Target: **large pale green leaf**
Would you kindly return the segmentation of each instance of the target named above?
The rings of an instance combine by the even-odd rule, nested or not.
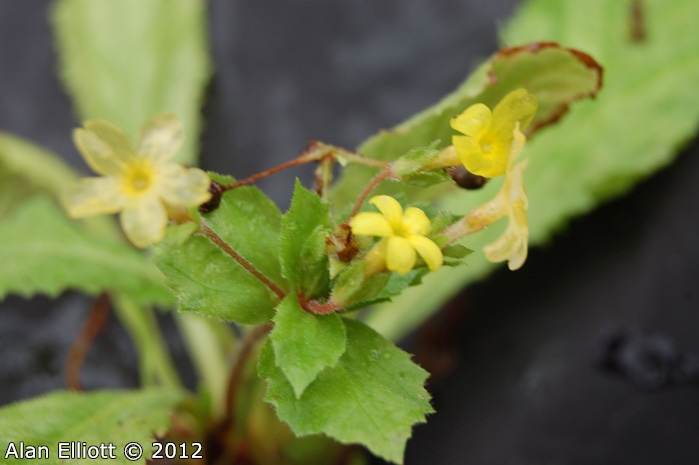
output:
[[[278,367],[283,371],[294,390],[296,396],[300,397],[306,388],[325,367],[333,366],[345,351],[346,343],[346,331],[341,319],[337,314],[333,313],[326,315],[314,315],[306,312],[300,307],[298,297],[292,293],[282,301],[273,320],[275,325],[270,335],[275,353],[275,360]]]
[[[629,3],[600,0],[534,0],[526,3],[502,33],[510,45],[542,40],[552,40],[587,51],[605,67],[605,87],[594,101],[582,102],[558,125],[538,135],[526,147],[523,156],[532,158],[524,176],[530,204],[529,215],[531,245],[542,244],[571,218],[589,211],[601,201],[624,192],[635,183],[671,161],[680,146],[695,133],[699,119],[699,94],[695,91],[699,78],[699,30],[692,25],[699,11],[694,0],[644,0],[647,41],[634,43],[630,35]],[[477,252],[469,257],[469,268],[445,269],[425,277],[425,285],[419,289],[411,289],[391,304],[384,306],[370,318],[370,323],[389,337],[400,337],[421,322],[443,302],[465,284],[483,277],[496,266],[485,261],[481,251],[483,246],[493,240],[503,229],[494,227],[463,242]],[[465,212],[492,197],[499,187],[498,183],[492,182],[480,192],[456,192],[444,198],[441,207],[457,212]]]
[[[298,399],[288,380],[275,361],[275,352],[271,344],[267,343],[261,351],[258,370],[260,375],[268,381],[266,400],[274,405],[280,419],[288,423],[297,435],[324,433],[344,443],[360,443],[365,445],[375,454],[393,462],[402,463],[405,444],[411,435],[412,425],[425,422],[425,415],[433,411],[429,402],[430,397],[423,386],[427,373],[409,360],[410,356],[396,347],[377,333],[358,321],[343,319],[347,332],[347,349],[335,366],[324,369]]]
[[[166,111],[174,112],[183,123],[186,136],[184,145],[178,156],[178,161],[191,164],[196,161],[198,136],[201,129],[200,110],[204,89],[211,73],[206,34],[206,2],[195,0],[146,1],[138,0],[100,1],[84,0],[61,0],[56,3],[52,16],[58,45],[61,76],[76,104],[81,118],[99,118],[107,120],[126,131],[133,140],[140,126],[156,114]]]
[[[76,289],[93,295],[108,290],[123,292],[138,302],[149,302],[170,303],[173,298],[163,284],[162,276],[139,252],[127,245],[94,235],[79,227],[77,222],[68,219],[55,203],[44,196],[38,196],[21,204],[7,217],[0,221],[0,298],[10,293],[15,293],[28,297],[39,292],[55,296],[68,289]]]
[[[507,93],[521,87],[536,95],[539,101],[539,110],[530,126],[531,132],[554,121],[567,111],[569,104],[581,98],[597,94],[601,83],[601,69],[592,58],[581,52],[560,47],[549,42],[504,50],[497,53],[476,70],[459,88],[435,105],[413,117],[389,131],[383,131],[364,142],[357,151],[368,157],[386,160],[393,160],[417,148],[435,143],[436,148],[450,145],[453,132],[449,124],[451,119],[472,104],[480,102],[492,107]],[[362,165],[352,165],[346,169],[339,183],[332,190],[333,203],[341,208],[355,199],[361,189],[378,170]]]
[[[9,405],[0,410],[0,452],[4,458],[2,463],[8,465],[30,465],[38,463],[45,465],[74,465],[86,463],[88,459],[59,459],[59,443],[84,442],[87,446],[104,444],[113,446],[112,453],[115,459],[108,459],[98,462],[118,465],[143,464],[153,451],[154,434],[162,435],[169,427],[169,413],[185,396],[185,391],[154,389],[130,392],[124,391],[106,391],[86,393],[56,392],[32,400]],[[22,441],[25,452],[29,446],[47,445],[49,449],[49,457],[41,460],[26,458],[18,458]],[[124,455],[124,446],[132,442],[140,443],[144,452],[144,457],[137,461],[128,461]],[[11,443],[16,453],[6,454]]]
[[[180,309],[246,324],[270,322],[279,301],[279,297],[205,236],[193,236],[180,244],[163,242],[157,246],[153,261],[166,276],[166,283],[178,297]],[[282,277],[278,254],[278,238],[281,222],[281,213],[273,202],[256,187],[241,187],[225,193],[217,209],[203,216],[206,223],[224,241],[240,255],[281,289],[286,289],[286,282]],[[225,185],[232,183],[234,179],[211,173],[212,178]]]

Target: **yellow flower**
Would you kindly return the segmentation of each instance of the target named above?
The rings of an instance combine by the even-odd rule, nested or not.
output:
[[[402,275],[413,269],[418,253],[433,272],[443,264],[443,256],[441,250],[433,241],[426,237],[431,228],[431,223],[423,211],[414,207],[410,207],[403,212],[401,205],[394,198],[384,195],[372,197],[369,202],[377,207],[380,212],[362,212],[353,217],[349,224],[353,233],[357,235],[366,235],[383,237],[367,255],[367,262],[369,267],[381,270],[385,267]]]
[[[508,261],[508,267],[512,270],[519,269],[525,262],[528,250],[528,222],[526,214],[528,202],[523,183],[523,172],[526,167],[528,159],[515,164],[516,159],[523,149],[526,139],[524,135],[516,125],[514,132],[505,180],[499,192],[494,199],[479,207],[468,215],[469,223],[473,225],[479,223],[486,226],[493,223],[503,217],[508,216],[509,222],[506,231],[494,242],[484,247],[484,252],[487,259],[493,262]]]
[[[149,244],[159,242],[164,236],[168,218],[168,211],[199,205],[210,198],[209,191],[210,179],[204,171],[170,162],[180,148],[183,136],[181,124],[174,114],[164,113],[148,121],[141,130],[135,150],[122,130],[103,120],[89,120],[84,123],[84,128],[74,130],[74,142],[88,164],[94,171],[103,177],[84,178],[64,195],[63,202],[70,216],[75,218],[99,214],[110,214],[120,212],[120,223],[128,239],[137,247],[145,247]]]
[[[453,135],[452,142],[462,163],[471,173],[489,178],[500,176],[506,172],[512,143],[512,135],[516,126],[519,122],[519,129],[524,130],[531,121],[536,111],[538,103],[536,97],[523,89],[517,89],[506,95],[496,106],[492,112],[486,105],[479,103],[472,105],[459,115],[451,120],[451,127],[464,135]]]

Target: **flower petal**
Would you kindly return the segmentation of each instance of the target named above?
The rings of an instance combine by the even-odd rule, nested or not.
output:
[[[133,149],[129,140],[125,133],[120,129],[108,122],[103,120],[88,120],[84,122],[84,127],[89,131],[93,133],[107,145],[111,148],[115,156],[124,163],[130,163],[134,158],[134,154]]]
[[[112,214],[121,210],[125,204],[125,199],[121,192],[119,179],[115,177],[83,178],[65,193],[62,198],[62,202],[70,217],[76,218],[100,214]]]
[[[354,216],[350,221],[350,226],[353,234],[358,235],[363,235],[387,237],[393,235],[393,230],[387,219],[380,213],[375,212],[361,212]]]
[[[478,169],[482,163],[483,155],[481,147],[472,137],[456,135],[452,137],[452,142],[458,153],[461,163],[470,171],[473,169]]]
[[[417,252],[424,260],[431,271],[434,271],[441,267],[443,263],[443,255],[441,249],[430,239],[422,235],[412,234],[407,237],[408,240]]]
[[[405,212],[402,219],[404,234],[413,234],[426,235],[430,232],[431,226],[431,221],[421,209],[413,207],[408,207]]]
[[[120,223],[128,239],[137,247],[142,248],[146,247],[150,244],[159,242],[164,236],[167,224],[167,215],[165,209],[156,196],[153,195],[141,198],[125,209],[120,216]]]
[[[81,128],[76,128],[73,133],[74,143],[91,169],[95,172],[102,175],[115,176],[120,174],[125,169],[125,164],[120,158],[116,156],[112,148],[95,133]]]
[[[402,207],[398,201],[392,197],[385,195],[373,196],[369,201],[369,203],[377,207],[380,212],[384,215],[394,230],[395,232],[400,228],[402,223],[403,211]]]
[[[509,221],[507,229],[496,241],[484,247],[484,252],[487,259],[492,262],[497,262],[508,260],[508,266],[510,270],[517,270],[523,265],[527,257],[528,249],[528,222],[523,202],[520,201],[515,204],[509,217]]]
[[[174,157],[181,146],[183,141],[183,132],[182,125],[178,118],[172,113],[164,113],[156,116],[147,122],[142,128],[139,135],[137,147],[137,151],[138,155],[150,159],[156,163],[166,161]]]
[[[388,242],[386,256],[386,266],[390,271],[395,271],[401,275],[408,273],[414,267],[416,260],[416,252],[414,248],[406,238],[395,236],[388,237]]]
[[[159,193],[162,199],[171,205],[176,206],[178,205],[187,207],[199,205],[209,200],[211,196],[209,189],[211,181],[208,175],[203,171],[197,168],[186,168],[178,164],[168,164],[160,167],[160,178]]]
[[[478,140],[487,129],[491,121],[491,110],[485,105],[481,103],[479,103],[469,106],[469,107],[459,115],[453,118],[450,123],[453,129]]]
[[[492,129],[498,139],[507,140],[509,141],[512,136],[516,123],[519,123],[520,130],[524,130],[529,124],[533,118],[537,110],[538,104],[536,97],[532,94],[528,93],[526,89],[520,88],[509,93],[497,104],[493,111],[493,116]]]
[[[512,133],[515,123],[519,123],[520,130],[524,130],[531,122],[539,105],[539,102],[536,97],[525,89],[516,89],[503,97],[493,110],[493,126],[497,133],[499,127],[506,126],[502,128],[507,130],[508,134]]]

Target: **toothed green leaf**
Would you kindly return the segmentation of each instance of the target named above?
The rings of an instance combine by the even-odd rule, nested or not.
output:
[[[344,352],[346,343],[346,330],[338,314],[316,315],[305,312],[300,306],[297,295],[291,294],[282,301],[277,310],[274,320],[275,325],[270,337],[274,348],[276,365],[280,368],[293,388],[296,398],[300,397],[305,389],[325,367],[333,366]]]
[[[31,400],[12,404],[0,409],[0,449],[6,465],[30,465],[36,463],[47,465],[63,465],[85,463],[88,459],[75,457],[71,459],[59,458],[59,443],[67,443],[62,450],[64,455],[71,455],[70,443],[78,442],[78,447],[73,443],[74,451],[80,450],[83,443],[88,446],[106,444],[103,453],[113,455],[113,459],[106,455],[104,462],[117,465],[127,465],[135,463],[146,463],[144,458],[137,462],[129,461],[124,454],[126,444],[136,442],[141,445],[144,457],[151,456],[156,435],[163,435],[170,427],[169,414],[178,402],[184,399],[185,392],[161,389],[154,390],[126,391],[99,391],[87,393],[56,392]],[[29,458],[29,446],[37,447],[41,445],[48,446],[48,456]],[[20,458],[21,447],[24,457]],[[114,446],[111,450],[107,447]]]
[[[405,445],[410,436],[413,424],[425,422],[425,415],[433,411],[429,402],[430,397],[423,386],[428,374],[411,361],[409,355],[398,348],[361,322],[342,318],[347,330],[347,349],[335,366],[324,369],[298,398],[275,358],[275,351],[271,343],[267,343],[261,351],[258,369],[260,375],[268,381],[266,399],[275,406],[279,418],[287,423],[297,435],[323,433],[344,443],[362,443],[375,454],[395,463],[402,463]]]

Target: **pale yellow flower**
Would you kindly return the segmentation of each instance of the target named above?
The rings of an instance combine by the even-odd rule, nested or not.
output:
[[[490,178],[501,176],[506,173],[512,142],[512,135],[516,125],[519,124],[519,130],[524,130],[534,117],[538,104],[536,97],[523,89],[517,89],[507,94],[495,107],[492,112],[486,105],[479,103],[472,105],[459,115],[451,120],[452,128],[464,134],[452,136],[452,142],[461,161],[468,171],[474,174]]]
[[[375,270],[385,268],[403,275],[413,269],[418,255],[423,258],[429,269],[433,271],[439,268],[443,263],[443,256],[439,247],[427,237],[431,228],[431,222],[422,210],[414,207],[408,207],[404,212],[399,202],[390,196],[381,195],[371,198],[369,203],[377,207],[380,212],[362,212],[353,217],[349,224],[353,234],[360,235],[378,236],[383,238],[373,248],[367,256],[367,262],[369,267]]]
[[[75,218],[101,214],[110,214],[120,212],[120,223],[128,239],[136,246],[141,248],[160,241],[164,236],[168,220],[168,211],[200,205],[211,197],[208,189],[211,181],[205,172],[196,168],[186,168],[170,161],[180,148],[183,137],[181,124],[174,114],[165,113],[155,117],[146,123],[141,131],[135,149],[121,130],[103,120],[89,120],[84,123],[84,128],[74,130],[74,142],[88,164],[100,177],[84,178],[64,195],[63,202],[70,216]]]
[[[515,127],[505,180],[499,192],[494,199],[479,207],[468,215],[470,224],[488,225],[506,216],[510,219],[506,230],[496,241],[484,247],[484,252],[487,259],[493,262],[508,261],[508,267],[512,270],[519,269],[525,262],[528,250],[528,222],[526,214],[528,202],[523,183],[523,173],[529,160],[516,162],[516,159],[523,149],[526,139],[518,127]]]

